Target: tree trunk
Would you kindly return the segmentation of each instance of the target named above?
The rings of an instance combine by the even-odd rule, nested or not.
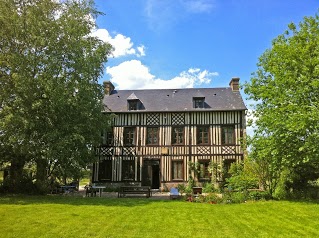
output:
[[[9,187],[9,192],[15,193],[19,192],[19,187],[21,187],[23,178],[23,169],[25,164],[25,160],[24,158],[20,156],[21,157],[16,157],[11,160],[11,165],[9,171],[9,176],[10,180]]]
[[[47,171],[47,167],[48,165],[46,160],[44,159],[38,159],[36,162],[37,167],[36,174],[36,186],[38,190],[38,192],[42,193],[46,193],[48,190],[48,184]]]

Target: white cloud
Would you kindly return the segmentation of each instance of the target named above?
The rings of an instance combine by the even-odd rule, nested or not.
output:
[[[210,72],[206,70],[201,70],[198,68],[191,68],[186,71],[182,72],[177,76],[167,80],[160,79],[151,74],[149,69],[147,66],[143,65],[141,61],[137,60],[132,60],[130,61],[126,61],[116,66],[112,67],[107,67],[106,73],[110,75],[110,80],[115,84],[117,89],[149,89],[162,88],[160,89],[169,88],[191,88],[198,85],[207,84],[211,82],[212,77],[218,76],[218,72]]]
[[[148,84],[154,80],[154,75],[150,74],[149,69],[140,62],[141,61],[136,60],[132,60],[130,61],[126,61],[116,66],[112,67],[107,67],[106,72],[108,74],[111,76],[111,81],[117,85],[116,89],[134,89],[143,88],[144,84]]]
[[[145,47],[142,45],[135,48],[132,46],[134,45],[130,37],[125,36],[121,34],[116,34],[113,38],[110,34],[106,29],[97,29],[91,33],[91,37],[92,36],[98,37],[101,40],[109,43],[114,47],[113,56],[115,57],[119,57],[127,55],[134,55],[139,57],[141,56],[145,56]]]
[[[137,51],[140,53],[137,55],[138,57],[145,56],[145,47],[146,46],[142,45],[137,47]]]

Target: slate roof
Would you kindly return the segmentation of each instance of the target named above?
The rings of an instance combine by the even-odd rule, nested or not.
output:
[[[195,88],[173,89],[156,89],[134,90],[113,90],[110,95],[105,95],[103,102],[105,111],[117,113],[122,112],[128,112],[128,99],[138,99],[142,105],[139,111],[142,112],[154,112],[165,111],[169,112],[182,111],[224,111],[245,110],[247,109],[239,92],[238,91],[234,91],[229,87],[225,88]],[[198,98],[199,96],[205,98],[205,108],[193,108],[193,98]],[[130,112],[136,112],[135,110]]]

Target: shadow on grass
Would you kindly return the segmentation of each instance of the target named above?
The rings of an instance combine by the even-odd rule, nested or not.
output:
[[[298,199],[300,200],[296,199],[290,199],[285,201],[293,203],[298,203],[313,204],[319,204],[319,199]]]
[[[130,198],[116,198],[94,197],[90,197],[68,196],[52,195],[41,196],[19,195],[9,195],[5,196],[0,196],[0,204],[20,205],[41,204],[58,204],[80,206],[82,205],[87,206],[93,205],[96,206],[100,205],[101,206],[123,206],[127,207],[142,206],[154,203],[163,203],[176,202],[176,201],[164,199],[164,200],[149,198],[142,197]]]

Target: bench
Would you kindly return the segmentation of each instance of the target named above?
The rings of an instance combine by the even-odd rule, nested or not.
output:
[[[123,197],[128,194],[145,194],[147,198],[151,197],[152,196],[151,189],[149,186],[121,186],[118,193],[118,198]]]
[[[76,190],[76,186],[70,185],[62,185],[61,187],[60,185],[61,192],[65,194],[74,193]]]

